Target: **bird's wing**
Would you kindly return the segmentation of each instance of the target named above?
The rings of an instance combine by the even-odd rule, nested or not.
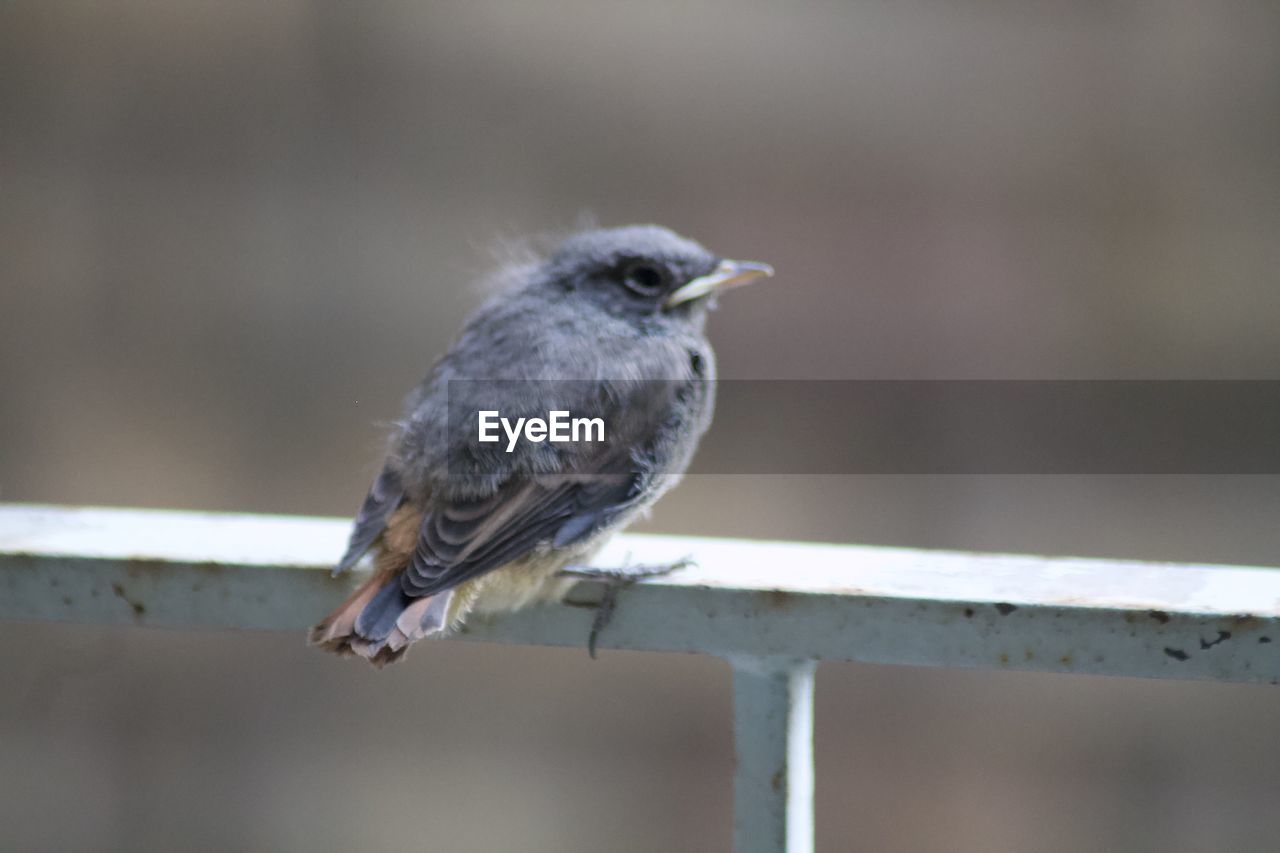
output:
[[[528,478],[510,481],[488,498],[472,501],[456,501],[425,514],[420,525],[416,548],[400,580],[403,592],[416,598],[437,593],[522,557],[541,544],[563,547],[585,540],[639,500],[645,495],[645,475],[637,472]]]
[[[416,546],[401,577],[401,590],[411,598],[432,595],[519,559],[540,547],[562,548],[586,541],[653,496],[663,475],[683,473],[694,444],[708,421],[711,389],[703,380],[628,381],[603,384],[594,382],[526,383],[545,403],[547,387],[560,395],[555,408],[602,414],[611,431],[603,447],[588,443],[564,445],[556,467],[539,467],[548,444],[521,444],[510,454],[490,448],[484,457],[471,450],[474,467],[454,466],[458,479],[506,465],[499,485],[486,495],[449,493],[450,483],[439,484],[420,522]],[[453,459],[467,459],[463,444],[453,451]],[[518,384],[508,397],[515,398],[522,389]],[[476,401],[467,397],[465,406],[471,409]]]
[[[392,514],[405,500],[405,492],[399,475],[389,467],[385,467],[374,481],[358,513],[345,553],[333,571],[335,575],[348,571],[374,543],[385,529]]]

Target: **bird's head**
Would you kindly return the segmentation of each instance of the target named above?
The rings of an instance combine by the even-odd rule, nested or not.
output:
[[[774,274],[770,266],[762,263],[722,259],[695,242],[659,225],[641,225],[582,232],[568,239],[545,261],[544,274],[556,286],[587,297],[613,314],[628,316],[659,316],[682,317],[699,316],[717,293]]]

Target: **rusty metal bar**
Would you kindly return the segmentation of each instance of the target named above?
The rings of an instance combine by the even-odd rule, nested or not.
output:
[[[599,556],[599,564],[662,563],[693,555],[697,566],[626,589],[614,618],[598,642],[601,648],[702,652],[727,658],[733,666],[738,767],[735,776],[735,841],[738,851],[812,851],[812,696],[814,663],[822,659],[1264,683],[1280,682],[1280,569],[964,553],[874,547],[623,535]],[[342,549],[349,525],[341,520],[118,509],[0,505],[0,619],[88,622],[146,627],[302,630],[342,599],[357,578],[332,578],[327,571]],[[579,607],[547,606],[496,619],[471,621],[458,640],[583,646],[592,616]],[[571,595],[591,594],[584,584]]]
[[[671,576],[646,581],[622,593],[622,605],[600,640],[600,648],[703,652],[720,656],[779,657],[1274,683],[1280,678],[1280,569],[984,554],[856,546],[628,535],[620,537],[599,557],[600,564],[655,563],[693,555],[698,565]],[[327,570],[343,546],[348,526],[341,520],[140,510],[0,505],[0,618],[125,624],[150,627],[302,630],[342,598],[356,578],[330,578]],[[592,616],[580,608],[544,606],[495,620],[473,620],[460,640],[581,646]]]

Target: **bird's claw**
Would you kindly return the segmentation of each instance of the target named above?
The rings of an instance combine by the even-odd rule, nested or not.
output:
[[[690,557],[684,557],[672,563],[664,564],[629,565],[618,567],[567,566],[559,571],[559,576],[564,577],[624,585],[651,578],[663,576],[695,565],[695,561]]]
[[[605,587],[599,603],[567,602],[572,606],[591,607],[596,610],[588,639],[588,651],[591,658],[596,659],[597,640],[600,634],[610,623],[617,606],[618,592],[640,580],[663,576],[694,565],[692,558],[686,557],[669,564],[627,565],[620,567],[604,568],[585,566],[569,566],[558,572],[563,577],[602,582]]]

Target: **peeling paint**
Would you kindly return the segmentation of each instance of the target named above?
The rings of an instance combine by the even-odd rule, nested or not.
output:
[[[1208,650],[1232,638],[1232,634],[1227,631],[1219,630],[1215,639],[1208,641],[1202,638],[1200,640],[1200,648],[1203,650]]]
[[[117,582],[112,584],[111,587],[114,594],[128,605],[132,609],[135,620],[140,620],[145,615],[146,609],[145,605],[138,601],[132,599],[127,595],[123,585]]]

